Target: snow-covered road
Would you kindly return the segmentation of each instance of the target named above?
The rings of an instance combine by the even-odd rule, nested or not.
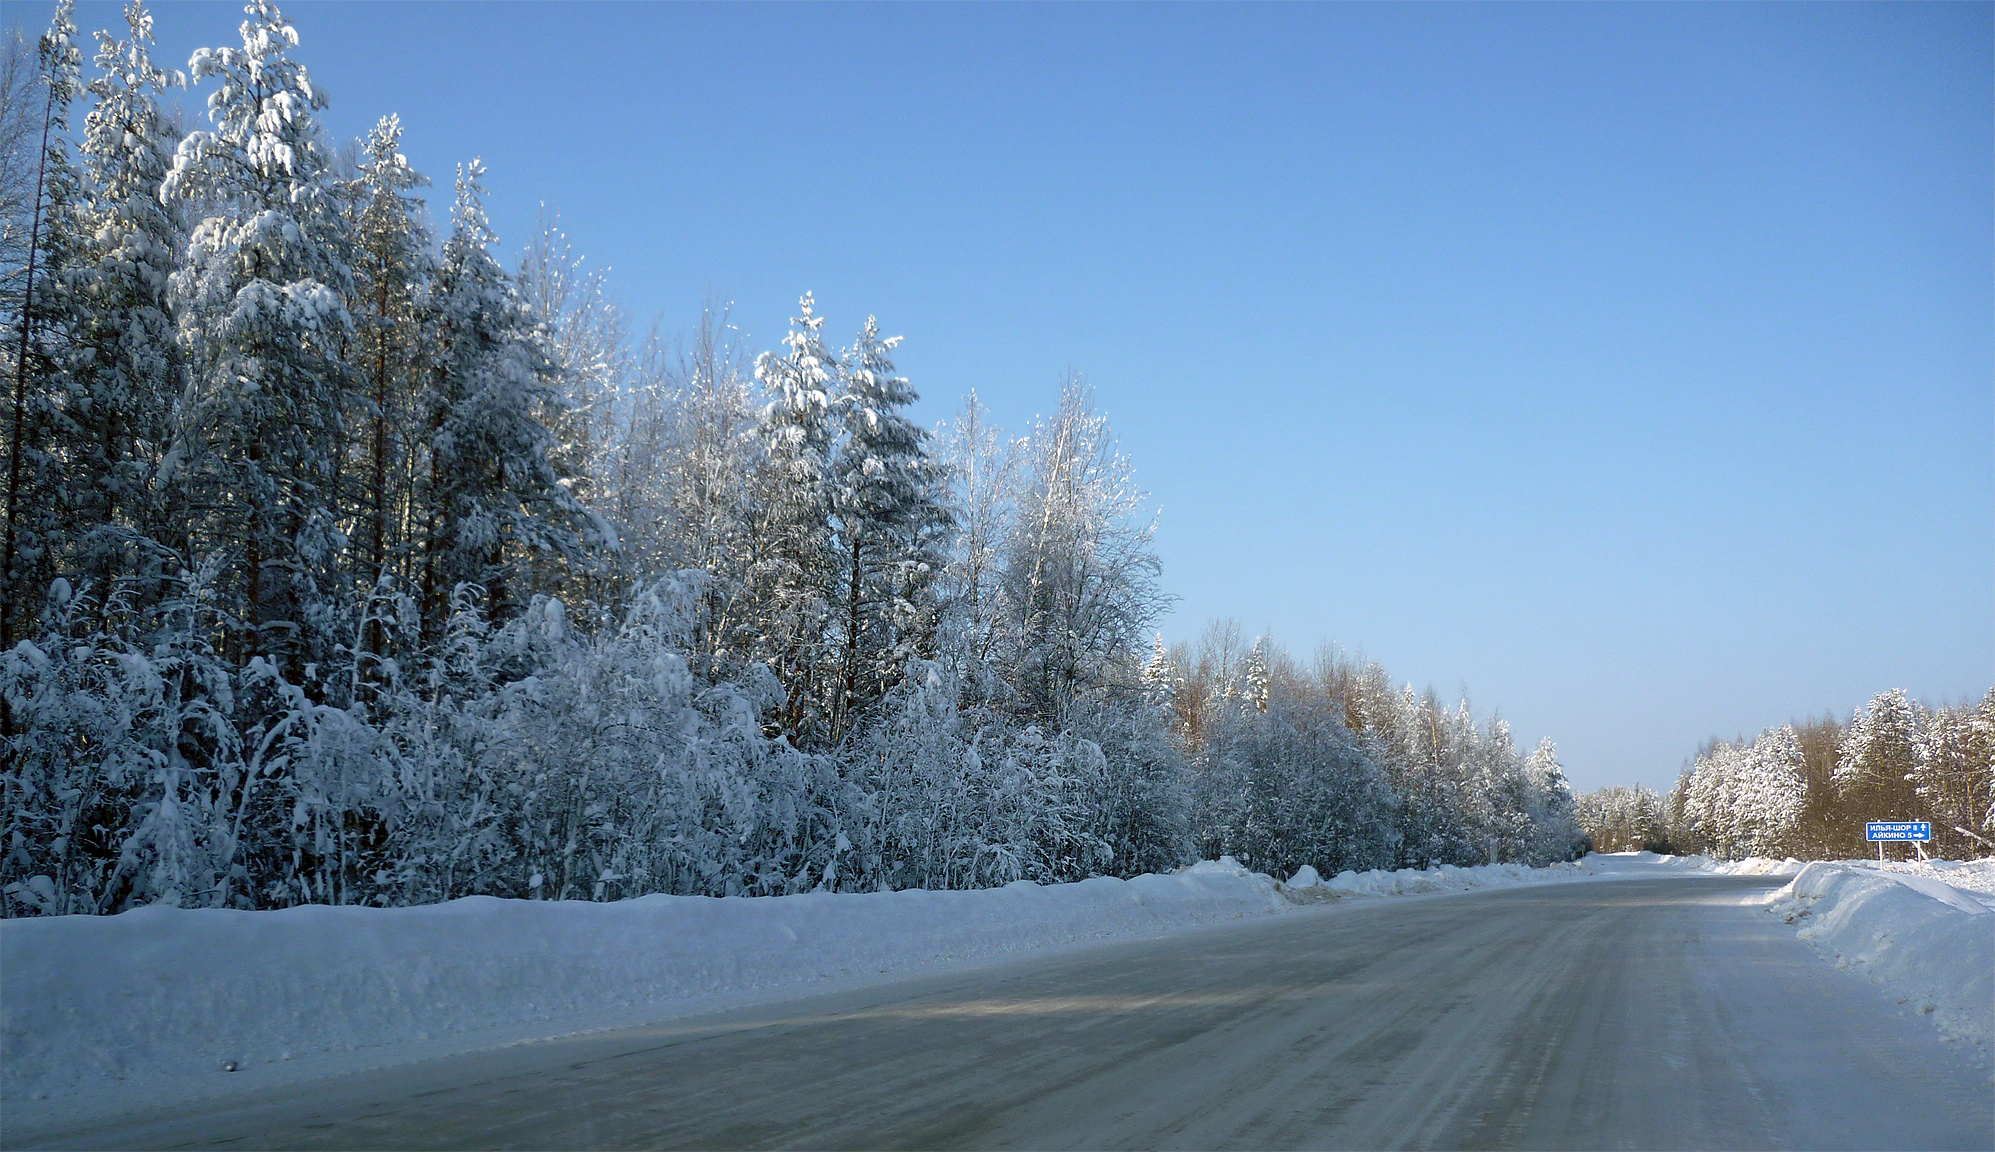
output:
[[[31,1143],[57,1146],[454,1147],[1351,1147],[1988,1148],[1995,1145],[1995,1099],[1982,1050],[1941,1042],[1925,1018],[1903,1012],[1866,980],[1823,963],[1782,921],[1757,905],[1782,877],[1689,875],[1532,886],[1404,900],[1360,901],[934,974],[726,1013],[457,1056],[190,1106]]]

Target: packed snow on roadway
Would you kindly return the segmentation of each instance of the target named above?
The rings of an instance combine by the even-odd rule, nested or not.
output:
[[[1320,876],[1308,867],[1282,882],[1225,858],[1164,875],[970,891],[917,891],[724,899],[654,895],[610,904],[466,898],[429,906],[392,909],[319,906],[263,911],[147,907],[110,917],[72,916],[0,921],[0,1097],[33,1115],[232,1091],[527,1040],[665,1018],[959,964],[1306,909],[1342,900],[1432,894],[1549,882],[1715,872],[1793,875],[1768,906],[1834,963],[1861,971],[1954,1037],[1986,1043],[1995,964],[1995,861],[1894,868],[1756,860],[1729,864],[1643,853],[1603,856],[1536,869],[1507,865]]]

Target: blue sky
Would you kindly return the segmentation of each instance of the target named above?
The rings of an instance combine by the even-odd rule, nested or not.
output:
[[[1173,640],[1227,614],[1304,655],[1327,641],[1510,720],[1522,743],[1553,736],[1576,785],[1669,781],[1699,741],[1857,704],[1894,685],[1934,702],[1982,693],[1995,671],[1995,6],[1947,5],[744,6],[300,3],[287,7],[340,137],[399,112],[410,158],[446,191],[456,161],[485,157],[494,222],[514,253],[545,202],[612,279],[637,323],[687,329],[709,292],[729,300],[752,348],[774,347],[806,288],[841,339],[877,313],[934,422],[974,388],[1005,426],[1021,431],[1071,368],[1088,376],[1156,503]],[[178,66],[195,46],[235,42],[234,5],[160,4],[160,59]],[[85,3],[84,29],[116,25],[114,4]]]

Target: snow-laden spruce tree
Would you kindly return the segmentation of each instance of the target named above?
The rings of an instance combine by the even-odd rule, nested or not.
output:
[[[1258,637],[1246,655],[1240,676],[1239,693],[1243,705],[1254,712],[1265,714],[1269,708],[1271,691],[1270,642],[1267,637]]]
[[[770,397],[758,419],[762,462],[750,535],[753,560],[749,576],[755,603],[743,623],[755,653],[775,670],[789,695],[782,716],[783,727],[800,746],[821,746],[828,738],[838,663],[828,641],[827,625],[840,569],[831,533],[831,474],[838,364],[821,340],[822,318],[815,315],[813,298],[807,292],[785,342],[786,353],[764,352],[756,361],[755,376]]]
[[[1530,817],[1533,830],[1529,861],[1536,865],[1575,858],[1584,850],[1586,831],[1580,820],[1575,797],[1558,758],[1556,744],[1546,736],[1525,760],[1524,775],[1530,801]]]
[[[182,75],[159,68],[151,61],[152,17],[139,2],[132,0],[124,8],[129,40],[98,32],[97,75],[87,86],[93,105],[85,119],[82,149],[85,178],[72,264],[64,276],[77,314],[66,366],[70,384],[63,507],[74,542],[70,565],[110,598],[119,579],[141,578],[154,598],[171,569],[162,564],[161,547],[179,545],[177,527],[154,487],[154,473],[170,447],[183,380],[170,299],[170,280],[182,238],[180,222],[158,195],[179,138],[158,103],[164,90],[184,85]]]
[[[565,486],[550,457],[555,440],[538,415],[559,401],[547,384],[544,350],[535,341],[535,320],[489,249],[496,242],[483,208],[482,166],[476,159],[458,170],[452,232],[442,253],[433,295],[437,342],[430,389],[424,400],[429,467],[416,492],[423,526],[421,592],[426,637],[440,635],[454,587],[464,582],[484,589],[487,614],[502,622],[524,608],[530,596],[530,564],[545,556],[580,564],[587,549],[611,546],[614,534],[600,517],[588,512]]]
[[[172,278],[172,295],[189,381],[175,443],[161,472],[185,510],[191,551],[227,553],[220,600],[233,608],[224,650],[236,663],[267,654],[280,677],[295,681],[329,653],[345,539],[336,481],[345,447],[344,414],[355,375],[344,357],[355,328],[345,302],[353,296],[349,237],[331,186],[331,158],[315,117],[326,101],[301,64],[289,57],[298,35],[273,4],[254,0],[240,29],[242,46],[198,50],[189,62],[192,80],[215,85],[207,100],[211,127],[182,139],[161,190],[163,200],[196,220],[183,262]]]
[[[1837,756],[1833,778],[1844,816],[1856,825],[1866,821],[1915,819],[1918,743],[1927,718],[1925,709],[1899,688],[1875,695],[1866,709],[1851,718]]]
[[[910,660],[931,656],[940,615],[935,583],[945,562],[943,553],[952,519],[946,503],[945,473],[927,452],[928,432],[908,419],[903,410],[919,398],[907,380],[896,372],[890,356],[900,338],[881,339],[876,320],[870,317],[841,364],[844,388],[838,404],[844,433],[830,466],[831,510],[837,530],[834,540],[838,563],[837,605],[831,623],[836,630],[840,670],[832,734],[834,742],[893,686]]]
[[[1734,840],[1729,849],[1736,855],[1778,857],[1790,851],[1806,801],[1806,774],[1798,735],[1793,725],[1783,725],[1761,733],[1740,758],[1734,796],[1737,807],[1732,822]]]

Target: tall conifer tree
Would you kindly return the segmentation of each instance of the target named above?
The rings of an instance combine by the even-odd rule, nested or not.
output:
[[[755,561],[751,576],[757,597],[758,647],[788,689],[784,725],[796,741],[813,744],[826,739],[833,662],[826,650],[826,625],[838,569],[831,538],[830,472],[837,361],[821,342],[822,319],[814,314],[814,300],[806,293],[785,342],[786,354],[763,353],[756,362],[755,377],[771,395],[758,424],[764,447]]]
[[[951,518],[944,501],[943,471],[927,454],[928,433],[906,417],[903,410],[919,398],[906,379],[897,374],[890,356],[900,338],[881,339],[875,319],[870,317],[844,361],[841,406],[845,434],[832,465],[832,510],[836,518],[840,585],[836,625],[840,633],[841,682],[834,738],[848,728],[856,715],[886,694],[910,659],[928,657],[938,624],[934,584],[945,562],[941,550]]]
[[[181,74],[159,68],[151,61],[152,17],[138,0],[129,0],[125,10],[129,40],[99,32],[98,75],[87,88],[95,103],[86,118],[83,146],[86,181],[74,267],[66,278],[76,304],[77,324],[68,364],[73,393],[68,479],[64,486],[72,530],[80,537],[73,564],[107,595],[114,579],[143,575],[155,584],[162,572],[161,545],[178,535],[154,487],[155,472],[173,440],[173,422],[182,387],[182,366],[171,313],[170,280],[182,238],[177,214],[160,201],[159,189],[172,163],[177,135],[160,108],[160,93],[185,83]]]
[[[426,525],[422,594],[426,636],[437,636],[447,618],[452,591],[461,583],[484,588],[489,612],[503,620],[526,603],[526,563],[538,555],[579,563],[587,546],[602,546],[613,538],[599,518],[591,517],[564,485],[549,456],[555,439],[535,413],[556,400],[547,387],[544,355],[533,339],[532,317],[490,250],[496,240],[483,209],[482,165],[475,160],[458,171],[452,235],[445,245],[436,285],[438,355],[427,400],[429,468],[420,496]]]
[[[189,364],[189,387],[171,467],[189,511],[191,549],[229,551],[222,602],[242,605],[226,649],[236,659],[267,653],[286,677],[300,678],[328,646],[344,541],[336,484],[346,431],[343,418],[354,376],[343,356],[354,328],[345,303],[353,294],[348,238],[330,186],[331,160],[314,115],[326,102],[301,63],[289,58],[298,34],[272,3],[252,0],[241,28],[242,47],[197,50],[189,65],[194,80],[216,83],[207,103],[213,130],[191,132],[181,143],[161,194],[197,216],[185,262],[172,281],[181,343]]]
[[[434,270],[419,204],[410,192],[429,183],[410,166],[400,150],[402,127],[398,116],[387,115],[369,132],[360,174],[347,194],[354,247],[355,297],[351,308],[357,322],[354,363],[364,381],[354,475],[365,520],[355,542],[360,578],[369,582],[408,574],[407,522],[421,426],[416,404],[427,382],[427,310],[423,305]]]
[[[60,449],[66,437],[68,379],[62,370],[75,314],[63,273],[72,265],[78,174],[68,152],[69,110],[81,82],[73,0],[60,0],[50,27],[37,46],[40,130],[21,289],[9,335],[8,362],[11,399],[4,469],[5,519],[0,542],[0,650],[30,629],[55,573],[65,533],[57,496],[64,464]]]

